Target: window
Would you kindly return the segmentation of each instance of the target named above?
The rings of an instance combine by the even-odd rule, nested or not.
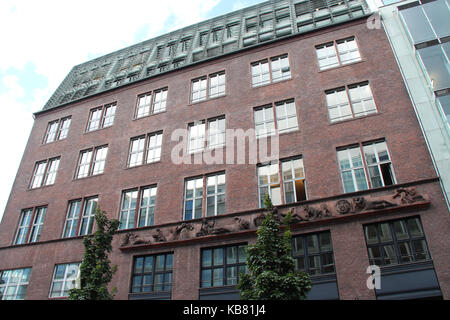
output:
[[[305,178],[303,160],[300,156],[295,158],[287,159],[281,161],[282,182],[280,182],[280,163],[274,163],[258,166],[258,178],[259,198],[260,208],[264,207],[265,194],[269,194],[271,200],[274,205],[279,205],[285,203],[290,203],[307,200],[306,193]],[[283,192],[284,197],[281,196]]]
[[[363,150],[369,175],[370,180],[369,181],[372,188],[381,187],[394,184],[395,182],[391,163],[386,143],[383,140],[382,142],[370,143],[363,145]]]
[[[350,38],[339,40],[316,46],[316,52],[318,60],[320,70],[323,70],[342,65],[348,64],[354,62],[360,61],[361,57],[359,51],[356,41],[354,37],[350,37]]]
[[[400,264],[431,259],[427,246],[421,222],[418,216],[410,218],[393,221],[377,223],[365,225],[364,229],[370,262],[371,265],[385,266],[387,265]]]
[[[282,56],[276,57],[270,59],[270,65],[268,59],[252,63],[251,65],[252,79],[252,86],[255,87],[264,85],[273,82],[277,82],[291,78],[290,66],[287,54]]]
[[[299,272],[305,272],[312,276],[317,275],[329,274],[335,272],[331,235],[329,231],[323,232],[300,236],[294,236],[292,242],[292,255],[295,260],[295,269]]]
[[[108,150],[108,146],[103,146],[89,149],[81,151],[76,172],[75,178],[78,179],[90,176],[101,174],[104,172],[105,162],[106,164],[106,158]]]
[[[205,142],[205,120],[202,120],[196,123],[189,124],[188,129],[189,127],[188,149],[188,153],[194,153],[199,151],[203,151]]]
[[[168,253],[166,254],[151,255],[145,256],[135,257],[134,261],[131,288],[131,293],[167,292],[170,292],[172,288],[173,253]]]
[[[205,138],[206,140],[206,147],[211,150],[212,149],[219,148],[225,146],[226,138],[226,131],[225,116],[220,116],[218,117],[205,120],[201,120],[188,125],[188,143],[187,150],[189,154],[203,151],[205,148]],[[206,123],[208,130],[206,133]]]
[[[225,95],[225,88],[226,84],[225,77],[225,72],[223,71],[221,72],[208,75],[210,76],[205,76],[192,80],[191,91],[191,103],[196,103],[208,99],[219,97]]]
[[[207,140],[208,149],[213,149],[225,146],[226,139],[225,136],[226,136],[225,117],[218,117],[220,118],[212,119],[208,120],[208,142]]]
[[[67,136],[71,121],[71,117],[68,117],[53,121],[49,123],[47,129],[44,139],[44,144],[46,144],[52,142],[56,140],[62,140],[66,138]]]
[[[73,237],[77,235],[77,230],[79,219],[81,204],[82,200],[77,200],[69,202],[68,212],[67,213],[66,220],[63,233],[63,238]]]
[[[272,104],[260,107],[254,108],[255,125],[256,137],[261,138],[273,135],[278,131],[278,133],[284,133],[298,130],[298,124],[295,103],[294,99],[275,103],[275,109]],[[274,120],[276,117],[276,124]]]
[[[22,300],[25,298],[27,289],[29,283],[29,279],[31,271],[31,268],[22,268],[24,269],[6,270],[0,271],[0,300]]]
[[[226,191],[226,180],[225,173],[218,173],[196,178],[190,178],[185,181],[184,210],[184,220],[198,219],[204,216],[213,216],[225,213]],[[203,204],[206,200],[206,213],[204,213]]]
[[[91,197],[87,198],[69,201],[65,224],[62,237],[67,238],[83,235],[91,234],[93,228],[95,213],[97,207],[98,199],[97,197]]]
[[[81,217],[79,235],[87,235],[92,233],[95,216],[95,212],[97,207],[98,199],[97,197],[93,198],[89,198],[84,201],[84,206],[83,213]]]
[[[29,241],[30,243],[39,241],[46,214],[47,208],[48,207],[40,207],[42,208],[37,208],[34,217],[31,229],[30,237]]]
[[[279,133],[288,132],[298,130],[298,124],[296,110],[294,100],[288,100],[290,101],[279,102],[275,103],[277,122],[277,128]]]
[[[80,263],[71,263],[69,264],[60,264],[55,266],[55,267],[50,294],[50,298],[63,297],[68,297],[70,289],[76,288],[76,280],[79,276],[80,270],[79,271]]]
[[[184,211],[184,220],[196,219],[202,217],[203,188],[203,178],[199,178],[195,179],[190,179],[185,182],[185,190]]]
[[[161,157],[162,143],[162,132],[155,133],[151,133],[144,136],[136,137],[131,139],[129,156],[128,159],[128,167],[132,167],[156,162],[160,161]]]
[[[14,244],[18,245],[19,244],[23,244],[27,242],[27,239],[29,228],[33,213],[33,209],[27,209],[22,211],[14,242]]]
[[[353,118],[356,117],[360,117],[375,113],[377,112],[371,89],[367,81],[359,84],[351,85],[346,88],[344,87],[326,91],[326,99],[330,118],[330,122],[335,122]]]
[[[207,198],[206,216],[214,216],[225,213],[225,174],[221,174],[219,175],[207,176],[207,191],[206,200]]]
[[[166,110],[166,105],[168,90],[168,88],[161,89],[138,96],[138,100],[136,109],[136,113],[135,117],[138,118],[144,117],[149,115],[158,113],[162,112]]]
[[[59,157],[53,158],[36,163],[31,182],[30,189],[34,189],[40,187],[54,184],[56,178],[56,174],[59,166],[60,159]]]
[[[90,110],[90,114],[88,124],[86,131],[90,132],[96,130],[107,127],[113,125],[115,115],[116,107],[116,102],[111,104],[105,105],[101,107]]]
[[[203,249],[201,253],[201,288],[229,286],[238,284],[239,279],[239,274],[248,272],[246,264],[247,260],[247,256],[246,249],[247,245],[243,244],[239,245],[235,245],[224,247]]]
[[[359,145],[347,147],[342,149],[338,149],[337,153],[345,193],[363,190],[370,188],[382,187],[396,183],[387,147],[385,141],[376,142],[364,143],[362,148],[364,155],[364,163],[361,153],[361,148]],[[367,178],[369,175],[369,181]]]
[[[154,214],[156,203],[157,186],[151,186],[149,187],[145,187],[124,191],[122,195],[120,217],[119,219],[121,223],[120,228],[121,230],[134,228],[137,223],[138,227],[152,226],[154,223]],[[136,222],[136,212],[139,212],[139,214]]]

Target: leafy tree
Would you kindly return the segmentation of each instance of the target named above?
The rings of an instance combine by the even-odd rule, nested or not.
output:
[[[108,254],[112,251],[112,247],[111,243],[113,238],[114,232],[118,229],[120,222],[114,219],[110,220],[106,217],[106,212],[102,211],[97,207],[95,216],[95,220],[97,225],[97,230],[93,235],[89,235],[84,238],[85,253],[80,268],[80,288],[71,289],[69,293],[69,300],[112,300],[114,295],[115,287],[110,294],[107,287],[117,269],[116,265],[112,267],[108,258]]]
[[[285,232],[281,236],[280,228],[280,224],[274,216],[272,203],[267,193],[265,201],[266,216],[261,226],[257,231],[257,240],[256,244],[247,246],[247,265],[249,270],[249,274],[240,274],[239,287],[241,299],[248,300],[302,300],[306,299],[307,293],[311,288],[311,282],[308,274],[295,272],[295,262],[291,255],[291,233],[288,227],[290,222],[290,212],[286,217],[284,223],[287,226]]]

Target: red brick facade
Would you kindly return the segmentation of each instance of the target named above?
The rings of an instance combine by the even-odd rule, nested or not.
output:
[[[26,299],[48,299],[55,264],[81,261],[83,251],[82,238],[61,239],[69,200],[98,195],[100,207],[112,218],[119,217],[122,190],[157,184],[158,188],[155,213],[155,227],[131,230],[140,236],[150,235],[159,225],[178,225],[183,220],[183,195],[185,178],[221,171],[226,173],[226,213],[244,217],[259,211],[256,165],[174,165],[171,161],[171,151],[178,141],[171,141],[171,133],[178,128],[186,129],[189,122],[225,115],[227,128],[254,129],[253,107],[294,98],[298,120],[298,131],[280,135],[280,159],[302,155],[307,183],[308,203],[319,204],[333,197],[345,197],[336,152],[338,147],[384,138],[388,146],[397,184],[413,187],[427,199],[427,204],[399,210],[390,210],[375,214],[360,214],[350,219],[333,219],[303,223],[293,230],[294,235],[330,229],[340,299],[376,299],[375,292],[366,288],[368,256],[362,224],[412,216],[420,216],[442,294],[445,299],[450,298],[449,248],[448,243],[449,223],[448,211],[423,137],[389,44],[383,30],[367,30],[364,19],[294,37],[205,62],[108,92],[56,109],[38,113],[22,160],[0,228],[0,270],[32,267]],[[123,230],[115,237],[111,259],[119,268],[110,285],[118,288],[116,299],[128,299],[133,261],[133,256],[163,252],[174,252],[172,299],[198,299],[200,280],[200,249],[223,244],[254,242],[255,234],[251,228],[245,232],[219,237],[210,236],[196,241],[170,242],[120,250],[122,238],[127,232]],[[333,124],[329,122],[324,90],[369,80],[378,112],[373,115]],[[355,36],[362,58],[360,62],[320,72],[314,46],[350,36]],[[131,137],[163,130],[162,156],[159,162],[132,168],[126,168]],[[251,85],[251,62],[288,53],[292,77],[288,80],[256,88]],[[39,243],[13,246],[21,209],[47,205],[47,214]],[[191,79],[224,70],[226,74],[226,96],[198,103],[189,104]],[[80,150],[107,144],[109,148],[104,174],[76,180],[74,175]],[[140,119],[134,119],[137,95],[164,87],[168,87],[167,111]],[[54,185],[32,190],[29,186],[35,162],[60,155],[61,161]],[[85,132],[90,109],[117,101],[117,109],[113,126],[93,132]],[[64,140],[42,145],[48,122],[71,115],[72,119],[68,137]],[[366,196],[393,195],[396,186],[357,193]],[[287,206],[300,210],[304,203]]]

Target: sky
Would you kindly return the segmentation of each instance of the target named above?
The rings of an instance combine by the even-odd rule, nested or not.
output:
[[[0,38],[2,43],[0,54],[0,146],[4,153],[0,160],[1,175],[0,184],[0,221],[3,215],[10,193],[33,123],[33,113],[41,110],[47,101],[74,66],[109,53],[186,26],[264,1],[260,0],[175,0],[161,2],[154,0],[141,1],[91,0],[66,1],[48,0],[0,0]]]

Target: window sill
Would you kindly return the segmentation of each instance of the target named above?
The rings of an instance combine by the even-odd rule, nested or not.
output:
[[[103,173],[100,174],[92,175],[85,177],[79,178],[75,178],[71,180],[73,181],[79,181],[91,178],[102,176],[105,174]]]
[[[350,118],[352,119],[347,119],[333,122],[329,122],[328,124],[329,126],[338,125],[340,124],[349,122],[358,120],[372,117],[377,116],[382,114],[382,112],[376,112],[368,115],[356,117]]]
[[[132,166],[127,166],[124,168],[125,170],[137,168],[148,166],[156,164],[161,163],[161,160],[159,160],[154,162],[148,163]]]
[[[167,113],[167,110],[166,110],[159,112],[139,117],[135,117],[131,120],[134,121],[135,121],[143,119],[148,118],[161,114]]]
[[[346,64],[341,64],[337,66],[324,69],[321,70],[320,67],[318,73],[326,72],[332,70],[334,70],[342,68],[349,66],[350,66],[361,63],[366,62],[366,60],[365,59],[361,59],[361,60],[353,62]]]
[[[94,130],[89,131],[85,131],[84,134],[89,134],[95,132],[97,132],[108,129],[109,128],[113,127],[113,123],[112,125],[110,125],[106,127],[99,128]]]
[[[262,88],[260,87],[265,87],[267,86],[276,84],[286,82],[293,80],[292,76],[289,78],[277,81],[272,81],[269,83],[261,85],[257,85],[255,86],[251,85],[252,90],[253,89]]]
[[[200,101],[195,102],[191,102],[186,106],[192,106],[207,102],[214,100],[216,100],[227,96],[227,94],[223,94],[223,95],[212,97],[214,98],[210,98],[204,99]]]
[[[38,190],[42,189],[49,188],[55,185],[55,183],[52,184],[43,186],[42,186],[34,188],[28,188],[27,191],[31,191]]]
[[[46,143],[42,143],[41,146],[44,146],[53,144],[58,142],[63,141],[67,139],[67,137],[65,138],[56,140]]]

